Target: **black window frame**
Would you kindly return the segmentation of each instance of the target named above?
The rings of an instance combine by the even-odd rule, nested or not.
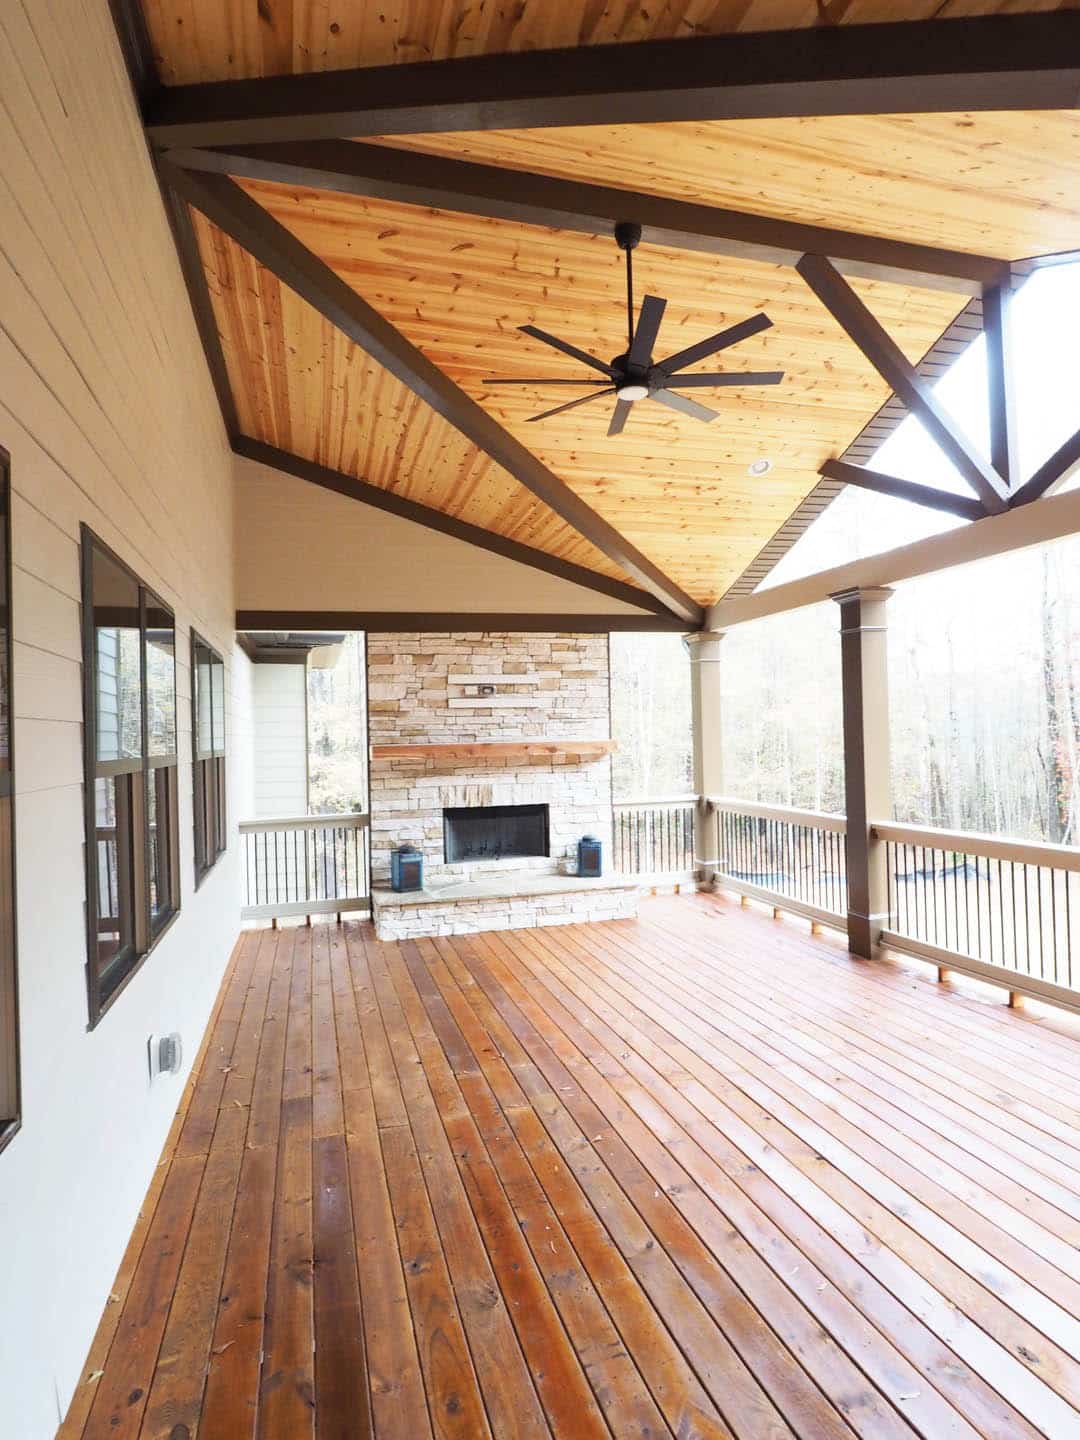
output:
[[[220,653],[193,628],[191,638],[192,773],[195,889],[199,888],[228,848],[226,763],[225,690],[225,662]],[[211,692],[207,701],[211,745],[207,748],[201,744],[200,709],[200,650],[206,653]],[[216,705],[215,672],[220,676],[221,691],[220,708]],[[209,843],[207,828],[212,816],[213,844]],[[220,713],[221,735],[217,734],[217,717]]]
[[[3,578],[4,594],[0,596],[0,623],[3,627],[3,652],[6,668],[0,700],[0,706],[6,706],[7,732],[7,764],[0,763],[0,799],[7,801],[7,855],[0,860],[7,873],[6,897],[11,911],[0,923],[10,941],[6,946],[0,937],[0,1152],[22,1128],[22,1108],[18,968],[16,855],[15,850],[15,780],[13,645],[13,567],[11,533],[11,468],[9,452],[0,446],[0,539],[4,552],[0,569]]]
[[[90,1030],[94,1028],[137,973],[180,913],[182,900],[179,855],[178,711],[176,669],[176,621],[174,609],[85,523],[80,534],[82,597],[84,780],[87,957],[86,970]],[[98,680],[99,657],[93,593],[95,552],[134,583],[138,596],[140,757],[100,761],[98,758]],[[117,836],[118,871],[122,859],[125,872],[123,883],[117,881],[117,901],[131,912],[116,916],[122,942],[105,963],[99,955],[100,869],[96,807],[97,785],[100,779],[117,781],[117,807],[124,820],[124,834]],[[150,754],[148,663],[148,611],[162,611],[170,618],[173,637],[173,750],[166,754]],[[157,843],[152,843],[150,822],[152,789],[158,803],[157,785],[163,772],[167,805],[166,823],[157,827]],[[168,903],[155,913],[152,882],[160,879],[163,868],[169,885]],[[151,873],[152,855],[162,856],[161,835],[167,842],[163,865],[153,878]]]

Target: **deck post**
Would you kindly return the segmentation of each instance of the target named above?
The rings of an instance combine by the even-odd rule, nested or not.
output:
[[[886,605],[893,590],[886,587],[850,589],[831,596],[840,605],[844,751],[847,827],[847,919],[849,951],[869,959],[888,920],[888,884],[884,844],[872,839],[871,822],[891,817]]]
[[[712,890],[720,859],[717,852],[718,832],[706,797],[724,794],[721,724],[722,675],[720,650],[725,631],[698,631],[683,637],[690,661],[692,712],[693,782],[697,798],[694,835],[694,866],[700,888]]]

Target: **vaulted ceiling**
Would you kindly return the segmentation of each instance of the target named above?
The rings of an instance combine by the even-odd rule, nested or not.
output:
[[[823,463],[843,454],[891,394],[884,378],[792,266],[802,236],[792,234],[793,258],[761,244],[699,244],[650,225],[635,258],[635,290],[669,299],[657,353],[669,353],[764,310],[773,327],[695,369],[784,370],[778,387],[693,392],[720,413],[709,425],[642,401],[619,437],[607,437],[608,400],[533,424],[529,417],[580,392],[568,387],[490,387],[487,376],[583,376],[582,366],[519,332],[533,323],[607,360],[625,348],[624,261],[603,225],[543,224],[529,207],[454,201],[440,182],[429,190],[325,182],[311,163],[260,169],[249,144],[242,162],[200,158],[179,129],[170,163],[229,174],[250,202],[359,297],[506,437],[604,522],[593,532],[550,492],[527,488],[510,451],[487,444],[370,345],[295,290],[284,271],[195,208],[193,231],[239,433],[606,577],[642,583],[636,555],[700,606],[722,597],[817,484]],[[477,106],[460,108],[469,121],[444,134],[410,123],[393,135],[322,128],[321,134],[365,135],[355,153],[397,151],[403,177],[421,154],[460,178],[462,161],[494,168],[515,185],[541,177],[627,192],[627,220],[651,197],[840,232],[849,237],[896,241],[966,256],[1009,262],[1080,247],[1080,110],[964,109],[942,113],[782,115],[583,124],[476,125]],[[705,35],[940,16],[940,3],[805,3],[795,0],[655,6],[465,5],[419,0],[390,7],[347,0],[330,7],[312,0],[144,0],[157,69],[166,87],[405,63],[474,55],[676,37],[689,55]],[[848,284],[914,365],[980,288],[970,275],[929,274],[885,264],[850,267]],[[967,15],[1047,8],[1003,3],[944,7]],[[173,91],[180,99],[240,95],[239,86]],[[149,132],[166,152],[173,147],[152,124]]]

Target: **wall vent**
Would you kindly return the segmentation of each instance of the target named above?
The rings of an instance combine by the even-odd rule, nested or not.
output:
[[[151,1035],[148,1042],[148,1052],[150,1076],[151,1082],[161,1074],[176,1074],[180,1071],[183,1056],[182,1041],[179,1032],[172,1032],[167,1035]]]

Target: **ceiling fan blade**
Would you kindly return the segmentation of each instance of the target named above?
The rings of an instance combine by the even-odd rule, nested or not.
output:
[[[764,313],[749,318],[673,355],[661,362],[659,368],[670,374],[735,344],[763,330],[771,327],[772,323]]]
[[[572,357],[610,377],[614,375],[612,367],[574,346],[532,325],[518,326],[520,331]]]
[[[757,386],[779,384],[784,377],[784,372],[776,371],[746,372],[728,372],[681,374],[676,373],[669,378],[667,388],[706,387]]]
[[[627,361],[628,367],[632,369],[642,369],[649,364],[660,326],[667,303],[666,299],[646,294],[643,299]]]
[[[620,434],[624,428],[632,408],[632,402],[619,400],[614,409],[607,433],[609,437]]]
[[[529,422],[536,422],[575,408],[596,399],[615,393],[614,387],[609,387],[575,399],[536,415],[528,417]]]
[[[482,379],[481,384],[486,386],[497,385],[570,385],[576,386],[605,385],[609,383],[607,379],[596,379],[586,378],[574,379],[563,377],[500,378],[490,377]]]
[[[660,389],[650,392],[650,398],[656,400],[674,410],[707,423],[717,418],[719,412],[710,409],[687,397],[665,389]]]

